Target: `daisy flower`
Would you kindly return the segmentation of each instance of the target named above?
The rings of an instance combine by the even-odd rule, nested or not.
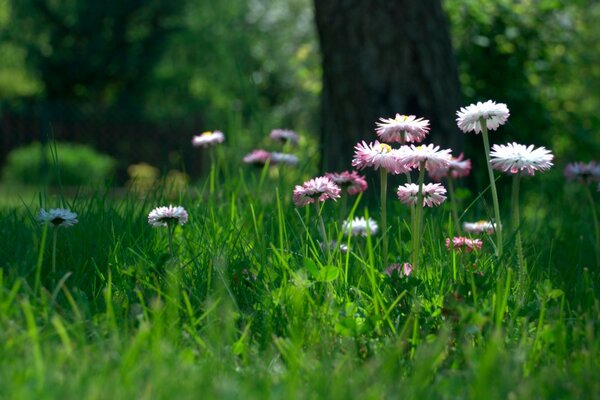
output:
[[[476,250],[481,250],[483,243],[481,239],[472,239],[464,237],[455,237],[451,239],[449,238],[446,239],[445,244],[449,252],[452,248],[455,250],[463,250],[467,252],[472,252]]]
[[[586,183],[594,181],[600,181],[600,164],[598,164],[594,161],[590,161],[589,163],[580,162],[570,163],[565,167],[564,174],[567,179],[571,181],[576,180],[581,182]]]
[[[442,168],[428,170],[428,173],[431,179],[435,181],[440,181],[444,178],[449,178],[456,179],[468,176],[470,172],[471,168],[471,160],[468,159],[466,160],[463,159],[464,155],[462,153],[457,157],[451,157],[450,161],[447,167],[440,167]]]
[[[43,224],[50,223],[56,228],[61,227],[70,227],[78,223],[77,214],[67,209],[55,208],[48,211],[41,209],[38,216],[38,221]]]
[[[328,173],[325,175],[329,178],[342,189],[345,189],[349,195],[355,195],[361,192],[363,192],[369,187],[364,177],[360,175],[355,171],[345,171],[341,173]]]
[[[456,121],[459,128],[464,132],[474,131],[476,134],[482,131],[481,121],[482,117],[485,120],[487,128],[491,130],[495,130],[506,122],[510,114],[506,104],[501,103],[497,103],[491,100],[484,102],[485,103],[480,102],[462,108],[456,113],[457,117]]]
[[[198,136],[194,136],[192,140],[192,145],[196,147],[208,147],[223,142],[225,138],[224,134],[220,131],[217,130],[213,131],[207,131]]]
[[[397,274],[399,277],[410,276],[413,270],[413,268],[411,264],[407,262],[402,264],[396,263],[392,264],[385,269],[384,273],[390,277],[393,277],[394,274]]]
[[[243,158],[243,162],[248,164],[259,165],[263,165],[267,163],[271,158],[271,153],[265,150],[257,149],[248,154]]]
[[[479,234],[483,233],[492,234],[496,231],[496,224],[490,221],[481,220],[476,222],[463,222],[463,228],[465,232],[475,234]]]
[[[341,189],[327,177],[323,176],[312,179],[306,182],[302,186],[297,185],[293,192],[293,200],[296,206],[305,206],[310,203],[314,203],[316,198],[320,201],[324,201],[328,199],[332,199],[335,200],[340,197]]]
[[[392,149],[388,144],[377,142],[367,144],[364,140],[362,143],[358,143],[355,147],[354,159],[352,161],[352,165],[358,169],[361,170],[367,167],[372,167],[376,170],[382,168],[393,174],[398,174],[408,172],[409,169],[404,166],[398,159],[399,153],[398,149]]]
[[[398,157],[401,163],[409,168],[418,167],[421,162],[425,162],[425,168],[429,171],[448,167],[451,159],[451,149],[439,150],[440,147],[432,144],[427,145],[421,145],[417,146],[413,145],[408,146],[404,146],[400,149]]]
[[[530,175],[534,175],[536,171],[544,171],[549,169],[553,165],[552,161],[554,156],[551,152],[543,147],[535,149],[533,145],[527,146],[512,142],[505,145],[494,145],[490,154],[492,167],[497,170],[513,174],[517,174],[521,171],[526,171]]]
[[[292,130],[280,129],[273,129],[270,133],[269,137],[274,140],[279,142],[283,144],[288,143],[294,144],[294,145],[298,144],[299,140],[299,136],[296,132]]]
[[[339,249],[341,254],[346,254],[348,250],[348,246],[345,244],[339,244],[334,240],[329,242],[329,246],[326,246],[325,242],[318,241],[320,248],[324,251],[334,250]]]
[[[271,152],[270,155],[271,165],[282,164],[293,166],[297,165],[299,161],[299,158],[293,154],[276,152]]]
[[[342,226],[342,230],[346,236],[358,236],[358,235],[366,237],[369,233],[374,236],[378,231],[378,227],[377,222],[370,218],[366,219],[363,217],[358,217],[351,220],[347,220],[343,222]]]
[[[401,143],[412,142],[421,142],[428,133],[430,129],[429,125],[429,121],[422,118],[417,118],[413,115],[408,116],[404,115],[396,114],[395,118],[386,119],[384,118],[380,118],[380,122],[377,122],[376,132],[380,140],[387,142],[397,142]]]
[[[149,213],[148,218],[148,223],[154,227],[166,227],[172,224],[178,223],[180,225],[184,225],[188,220],[188,213],[183,207],[179,206],[174,206],[170,205],[167,207],[158,207],[154,209]]]
[[[422,186],[423,196],[423,206],[433,207],[434,206],[438,206],[446,200],[446,190],[440,183],[429,183]],[[417,204],[419,185],[412,183],[408,183],[398,186],[397,195],[399,199],[403,204],[412,205]]]

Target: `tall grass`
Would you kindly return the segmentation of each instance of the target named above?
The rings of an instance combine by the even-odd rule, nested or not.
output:
[[[599,274],[589,222],[569,200],[578,195],[568,190],[564,196],[551,196],[563,184],[553,174],[533,188],[522,187],[523,210],[522,236],[528,272],[523,283],[524,302],[520,302],[515,237],[507,237],[503,258],[495,258],[491,237],[484,238],[484,249],[477,253],[448,252],[443,243],[454,223],[449,205],[429,212],[422,229],[420,265],[410,277],[385,276],[381,236],[349,237],[342,236],[339,205],[322,207],[327,236],[350,246],[347,254],[337,249],[325,255],[319,245],[320,235],[313,208],[296,210],[291,202],[291,189],[307,176],[301,171],[261,171],[221,170],[170,199],[160,189],[143,197],[132,194],[115,198],[108,189],[64,200],[80,216],[78,225],[60,232],[56,254],[56,274],[51,274],[50,234],[34,220],[37,209],[59,200],[40,197],[40,204],[0,209],[0,284],[0,398],[389,398],[596,398],[600,392]],[[388,257],[396,263],[409,260],[410,212],[396,201],[388,202],[390,242]],[[153,207],[170,203],[183,205],[191,215],[188,225],[175,229],[173,243],[177,263],[170,256],[167,231],[150,227],[145,219]],[[351,215],[370,215],[363,199],[350,199]],[[466,213],[476,219],[486,210],[478,200]]]

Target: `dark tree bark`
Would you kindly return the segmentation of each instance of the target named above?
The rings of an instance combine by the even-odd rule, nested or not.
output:
[[[431,133],[426,141],[446,146],[452,146],[457,150],[462,147],[462,136],[456,128],[455,113],[460,104],[460,86],[447,21],[439,0],[315,0],[316,22],[322,50],[323,80],[321,133],[323,150],[322,165],[325,170],[349,169],[354,145],[360,140],[372,141],[377,138],[374,130],[376,121],[381,117],[391,118],[397,113],[422,117],[431,120]]]

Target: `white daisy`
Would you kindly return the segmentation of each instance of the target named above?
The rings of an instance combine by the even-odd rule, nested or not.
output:
[[[347,235],[358,236],[358,235],[366,237],[369,232],[372,236],[376,234],[378,230],[378,226],[376,222],[372,218],[366,219],[363,217],[358,217],[351,220],[347,220],[343,222],[342,227],[342,231]]]
[[[55,228],[62,227],[70,227],[78,223],[77,214],[67,209],[55,208],[48,211],[41,209],[38,216],[38,221],[43,224],[47,223],[51,223]]]
[[[179,206],[174,206],[170,205],[167,207],[158,207],[154,209],[149,213],[148,218],[148,223],[155,227],[165,227],[171,224],[177,223],[180,225],[184,225],[188,220],[188,213],[183,207]]]
[[[427,206],[428,207],[438,206],[446,200],[446,191],[445,187],[438,183],[430,183],[428,184],[424,184],[422,188],[423,195],[422,199],[423,207]],[[412,183],[408,183],[399,186],[397,190],[397,196],[402,204],[411,205],[417,204],[418,198],[418,193],[419,185]]]
[[[421,162],[425,162],[425,168],[429,171],[448,167],[452,158],[450,149],[439,150],[441,147],[431,144],[427,145],[421,145],[417,146],[413,145],[407,146],[403,146],[399,149],[398,158],[402,165],[411,168],[419,166]]]
[[[464,222],[463,227],[464,231],[468,233],[479,234],[483,233],[492,234],[495,232],[496,224],[490,221],[481,220],[476,222]]]
[[[299,160],[299,158],[293,154],[276,152],[271,152],[270,156],[271,164],[273,165],[277,164],[281,164],[292,165],[293,166],[298,164]]]
[[[215,130],[217,131],[210,131],[204,132],[198,136],[194,136],[192,140],[192,145],[196,147],[208,147],[216,144],[221,143],[226,139],[224,135],[221,131]]]
[[[552,161],[554,156],[551,152],[543,147],[535,149],[533,145],[527,146],[512,142],[505,145],[494,145],[490,154],[492,167],[497,170],[513,174],[517,174],[521,171],[526,171],[530,175],[534,175],[536,171],[544,171],[549,169],[553,165]]]
[[[362,143],[358,143],[355,147],[354,159],[352,161],[353,166],[360,170],[364,169],[366,167],[372,167],[376,170],[381,167],[393,174],[398,174],[408,172],[410,168],[406,168],[399,160],[400,153],[398,149],[393,149],[388,144],[377,142],[367,144],[364,140]]]
[[[466,107],[462,107],[457,113],[457,125],[464,133],[471,131],[478,133],[482,131],[482,127],[480,121],[483,118],[486,122],[487,129],[495,130],[506,122],[510,114],[506,104],[501,103],[497,103],[491,100],[489,100],[483,103],[479,102],[476,104],[472,104]]]
[[[403,144],[413,142],[421,142],[429,132],[429,121],[422,118],[417,118],[413,115],[408,116],[404,115],[396,114],[395,118],[386,119],[384,118],[380,118],[381,122],[377,122],[377,127],[376,132],[379,138],[385,142],[398,142]]]

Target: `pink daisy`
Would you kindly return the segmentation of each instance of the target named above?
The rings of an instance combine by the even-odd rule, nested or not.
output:
[[[422,118],[417,118],[413,115],[408,116],[404,115],[396,114],[395,118],[386,119],[384,118],[380,118],[381,122],[377,122],[377,127],[376,132],[380,140],[387,142],[398,142],[403,144],[413,142],[421,142],[428,133],[429,131],[429,121]]]
[[[512,174],[516,174],[522,171],[526,171],[530,175],[534,175],[536,171],[544,171],[549,169],[553,165],[552,161],[554,156],[551,152],[543,147],[535,149],[533,145],[527,146],[512,142],[505,145],[494,145],[490,153],[492,168]]]
[[[457,117],[456,121],[459,128],[464,132],[474,131],[477,134],[482,131],[481,121],[482,117],[486,123],[487,129],[491,130],[495,130],[506,122],[510,114],[506,104],[501,103],[497,103],[491,100],[484,102],[485,103],[480,102],[462,108],[456,113]]]
[[[580,162],[570,163],[565,167],[564,174],[567,179],[571,181],[576,180],[581,182],[586,183],[594,181],[600,181],[600,164],[598,164],[594,161],[590,161],[589,163]]]
[[[355,195],[361,192],[363,192],[369,187],[364,177],[360,175],[355,171],[345,171],[341,173],[328,173],[325,175],[329,178],[342,189],[345,189],[349,195]]]
[[[172,223],[177,223],[180,225],[184,225],[188,220],[188,213],[183,207],[179,206],[174,206],[170,205],[167,207],[158,207],[154,209],[149,213],[148,218],[148,223],[155,227],[165,227]]]
[[[280,142],[284,144],[288,142],[295,145],[299,143],[299,137],[297,133],[293,130],[281,129],[273,129],[270,133],[269,137],[274,140]]]
[[[468,176],[470,172],[471,168],[471,162],[469,159],[463,160],[464,155],[461,153],[458,158],[452,157],[447,167],[441,167],[443,168],[429,170],[428,173],[431,179],[435,181],[440,181],[444,178],[449,178],[456,179]]]
[[[352,165],[360,170],[364,169],[366,167],[372,167],[376,170],[381,167],[391,173],[398,174],[408,172],[409,169],[404,166],[398,159],[399,153],[398,149],[392,149],[388,144],[377,142],[367,144],[364,140],[362,143],[358,143],[355,147],[354,159],[352,161]]]
[[[411,264],[409,263],[404,263],[402,264],[396,263],[389,265],[385,270],[384,273],[390,277],[393,277],[394,274],[396,274],[400,277],[409,276],[411,275],[413,269]]]
[[[208,147],[216,144],[221,143],[226,139],[224,135],[221,131],[215,130],[217,131],[207,131],[198,136],[194,136],[192,140],[192,145],[196,147]]]
[[[257,149],[246,155],[243,159],[244,162],[248,164],[259,165],[263,165],[267,163],[271,158],[271,153],[265,150]]]
[[[472,252],[476,250],[481,250],[483,243],[481,239],[472,239],[464,237],[454,237],[451,241],[448,237],[445,242],[449,252],[452,248],[455,250],[463,250],[467,252]]]
[[[293,200],[296,206],[305,206],[310,203],[313,203],[317,198],[320,202],[329,199],[335,200],[340,197],[341,189],[327,177],[323,176],[312,179],[306,182],[302,186],[297,185],[293,192]]]
[[[404,146],[400,149],[398,158],[402,164],[411,168],[415,168],[419,166],[421,162],[425,162],[425,168],[429,171],[448,167],[451,159],[451,149],[439,150],[439,147],[429,143],[429,145],[421,145],[417,146],[413,145],[408,146]]]
[[[440,183],[430,183],[428,184],[424,184],[422,188],[423,192],[423,206],[433,207],[434,206],[438,206],[447,199],[445,195],[446,190]],[[407,183],[398,187],[397,194],[399,199],[403,204],[412,205],[416,204],[418,199],[418,185],[413,183]]]

